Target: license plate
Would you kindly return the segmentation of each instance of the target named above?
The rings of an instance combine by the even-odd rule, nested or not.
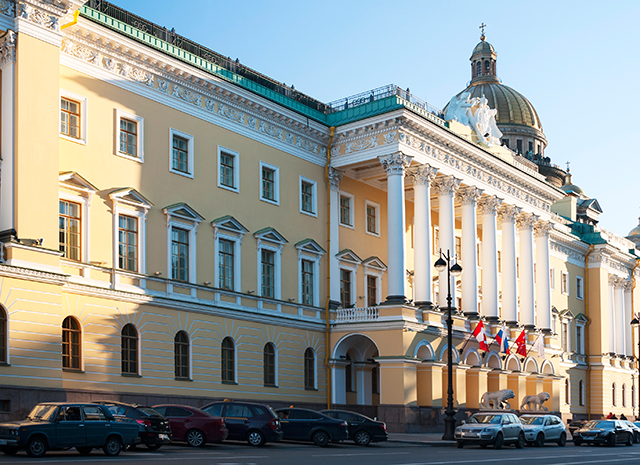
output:
[[[477,437],[478,435],[477,433],[473,433],[469,432],[471,433],[464,433],[464,436],[467,437]]]
[[[168,440],[169,438],[170,437],[166,434],[160,434],[158,435],[159,439],[164,440]]]

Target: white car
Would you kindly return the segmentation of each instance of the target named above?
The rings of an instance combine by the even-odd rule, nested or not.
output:
[[[546,414],[528,414],[520,416],[520,420],[523,424],[526,442],[539,447],[543,446],[545,442],[553,442],[562,447],[566,445],[567,434],[565,425],[557,416]]]

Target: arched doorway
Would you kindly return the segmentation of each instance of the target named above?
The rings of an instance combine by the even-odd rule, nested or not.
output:
[[[379,404],[380,380],[380,372],[378,364],[374,359],[379,353],[376,344],[367,336],[360,334],[351,334],[342,338],[336,345],[333,352],[331,368],[332,372],[332,403],[339,404],[364,405],[375,405]]]

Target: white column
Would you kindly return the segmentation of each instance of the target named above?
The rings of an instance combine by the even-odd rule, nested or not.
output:
[[[15,54],[17,35],[10,29],[0,41],[0,69],[2,76],[2,82],[0,113],[0,119],[2,123],[0,131],[0,151],[2,158],[1,165],[0,191],[0,234],[8,238],[16,233],[12,231],[9,235],[1,233],[7,231],[15,230],[15,168],[14,164],[15,148],[14,136],[15,129]]]
[[[431,220],[430,185],[437,173],[438,169],[426,164],[411,168],[406,173],[413,179],[414,200],[414,305],[430,307],[433,301],[431,233]]]
[[[621,355],[625,353],[625,342],[624,313],[624,280],[621,278],[617,278],[614,287],[614,303],[615,307],[614,311],[615,315],[615,350],[616,354]]]
[[[466,187],[458,191],[457,197],[461,204],[462,212],[462,224],[461,253],[460,261],[463,269],[462,290],[462,310],[467,317],[477,317],[478,313],[478,263],[476,246],[477,242],[477,228],[476,205],[477,200],[481,197],[483,191],[475,187]]]
[[[455,193],[460,185],[461,181],[451,176],[443,176],[435,179],[433,183],[434,190],[438,196],[439,208],[439,238],[440,248],[443,253],[449,253],[452,258],[455,254],[455,221],[454,198]],[[439,273],[439,302],[440,308],[445,308],[448,306],[447,297],[447,269]],[[450,290],[452,299],[452,306],[456,306],[455,286],[455,277],[451,276]]]
[[[615,284],[617,279],[618,278],[614,275],[609,274],[608,278],[609,292],[609,316],[610,314],[608,333],[609,338],[608,345],[608,350],[610,354],[614,354],[616,349],[615,337],[616,333],[615,303]]]
[[[526,329],[531,330],[535,329],[535,298],[534,289],[535,285],[534,278],[534,261],[533,238],[533,229],[537,219],[535,215],[527,213],[521,213],[517,219],[517,223],[519,231],[520,243],[520,296],[521,322],[524,323]]]
[[[405,242],[405,204],[404,183],[405,171],[411,163],[412,157],[407,156],[401,152],[397,152],[391,155],[379,157],[381,163],[387,175],[387,250],[388,272],[388,294],[385,304],[402,304],[406,303],[405,291],[406,271]]]
[[[498,273],[497,250],[497,208],[501,205],[502,200],[495,196],[487,196],[480,199],[478,205],[482,218],[482,279],[481,283],[482,293],[482,312],[489,322],[495,322],[499,319],[498,308]]]
[[[632,306],[632,299],[633,283],[630,279],[624,281],[624,316],[623,323],[625,331],[625,355],[630,356],[634,356],[631,320],[634,318]]]
[[[502,316],[508,326],[516,326],[518,322],[517,268],[516,259],[516,233],[515,224],[517,215],[520,213],[520,208],[512,205],[503,205],[499,211],[499,217],[501,221],[502,237]]]
[[[342,172],[330,167],[328,170],[328,175],[330,186],[330,233],[329,256],[330,287],[329,292],[331,306],[336,308],[340,306],[340,276],[339,261],[336,255],[340,252],[339,229],[339,185],[342,179]]]
[[[552,318],[551,311],[550,257],[549,234],[553,227],[552,223],[545,221],[538,221],[535,226],[536,246],[536,290],[535,290],[537,305],[536,325],[546,332],[550,332]]]

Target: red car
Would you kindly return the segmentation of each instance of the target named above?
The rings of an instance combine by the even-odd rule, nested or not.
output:
[[[184,405],[166,404],[153,406],[153,409],[166,417],[169,421],[172,433],[172,440],[187,442],[190,446],[197,447],[203,446],[207,443],[218,443],[224,441],[228,435],[228,431],[224,419],[220,417],[215,417],[210,415],[204,411],[194,407]]]

